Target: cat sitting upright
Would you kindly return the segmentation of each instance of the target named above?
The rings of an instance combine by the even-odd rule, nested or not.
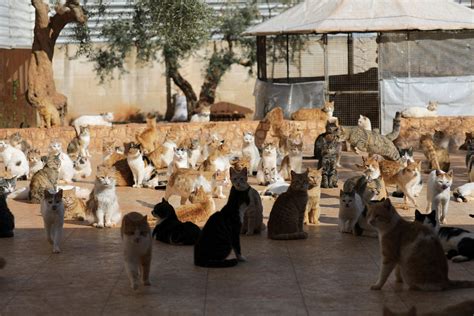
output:
[[[355,227],[361,215],[364,210],[364,204],[360,195],[354,190],[347,192],[340,190],[340,200],[338,218],[338,228],[341,233],[352,233],[357,236],[357,231]]]
[[[303,146],[302,142],[298,144],[289,144],[288,149],[288,153],[283,159],[281,163],[280,173],[284,180],[289,180],[290,176],[290,171],[293,171],[299,173],[301,172],[303,161],[303,152],[302,154]]]
[[[143,156],[142,152],[141,145],[133,142],[126,144],[126,150],[127,161],[131,171],[132,171],[134,181],[133,188],[139,188],[143,187],[143,182],[149,180],[153,171],[154,171],[154,167],[151,162],[147,158]]]
[[[115,169],[116,168],[102,165],[97,168],[96,178],[93,191],[92,191],[86,204],[86,218],[95,228],[113,227],[119,223],[121,218],[121,213],[119,207],[117,195],[115,189]]]
[[[263,207],[261,198],[257,191],[248,184],[248,174],[245,168],[240,171],[237,171],[231,167],[230,172],[230,178],[233,186],[238,192],[247,192],[249,203],[241,203],[239,211],[242,223],[241,234],[252,235],[261,233],[261,231],[265,229],[265,225],[263,223]]]
[[[155,205],[151,214],[159,220],[158,224],[154,228],[152,236],[162,242],[174,245],[194,245],[198,239],[199,235],[201,231],[199,227],[190,221],[182,222],[177,217],[175,210],[171,204],[170,204],[163,198],[161,202]]]
[[[91,156],[88,149],[90,142],[90,132],[88,127],[87,126],[85,127],[81,126],[80,128],[80,132],[68,145],[67,150],[67,154],[71,156],[78,156],[80,155],[84,157],[91,157]]]
[[[396,268],[396,281],[406,283],[412,290],[433,291],[460,288],[469,288],[474,287],[474,281],[455,281],[448,279],[448,264],[440,241],[431,229],[417,222],[408,222],[400,216],[392,205],[389,198],[381,201],[373,201],[368,204],[367,220],[377,230],[380,246],[381,259],[382,264],[377,282],[371,286],[371,290],[380,290],[386,282],[392,271]]]
[[[60,245],[62,237],[63,232],[64,216],[64,205],[62,199],[63,194],[63,190],[61,189],[57,192],[53,192],[47,189],[44,192],[44,198],[41,203],[41,213],[43,218],[44,224],[45,229],[48,242],[53,246],[53,253],[61,253]]]
[[[439,223],[437,219],[437,215],[435,210],[428,214],[423,214],[417,210],[415,212],[415,221],[419,222],[433,229],[440,239],[443,249],[446,254],[448,259],[450,259],[454,262],[462,262],[474,259],[474,233],[461,228],[449,227],[439,227]]]
[[[246,261],[245,257],[241,255],[240,236],[242,223],[240,210],[242,204],[249,204],[249,196],[247,191],[239,191],[233,186],[230,191],[229,197],[227,203],[220,211],[213,214],[208,220],[203,228],[198,240],[194,248],[194,263],[196,266],[217,268],[222,267],[231,267],[236,265],[240,261]],[[233,249],[237,259],[227,259]]]
[[[260,160],[257,171],[257,176],[256,174],[258,184],[263,185],[268,185],[271,180],[268,176],[273,169],[273,172],[277,172],[277,153],[275,145],[269,142],[264,144],[263,143],[263,148],[261,160]]]
[[[319,206],[321,189],[320,189],[322,177],[320,169],[309,169],[308,177],[309,181],[308,196],[308,201],[306,206],[304,223],[319,224],[320,210],[320,204]]]
[[[15,187],[15,182],[16,182],[15,178],[9,179],[0,178],[0,238],[9,238],[14,236],[14,232],[15,224],[14,216],[8,207],[6,199],[7,199],[7,195],[13,192]]]
[[[425,134],[421,136],[419,142],[424,154],[427,159],[429,164],[428,167],[431,170],[442,170],[446,172],[450,169],[450,162],[449,153],[447,149],[441,148],[434,144],[432,136],[429,134]]]
[[[439,220],[441,224],[446,224],[447,220],[446,220],[450,198],[450,188],[452,184],[453,180],[453,174],[452,170],[446,173],[440,170],[434,170],[428,175],[427,194],[427,203],[426,212],[429,212],[431,210],[436,210]]]
[[[156,149],[156,143],[159,142],[159,136],[156,121],[156,116],[152,115],[147,115],[146,119],[147,127],[144,131],[136,135],[136,141],[141,145],[144,154],[148,154],[152,152]]]
[[[253,175],[252,174],[257,172],[259,163],[260,161],[260,154],[258,149],[256,145],[255,144],[255,138],[252,132],[245,132],[243,136],[242,155],[244,157],[248,157],[250,160],[250,166],[248,169],[249,175]]]
[[[211,105],[206,102],[203,102],[195,111],[195,112],[191,117],[190,122],[208,122],[210,121],[211,113]]]
[[[308,189],[309,185],[308,174],[308,170],[300,174],[291,171],[291,183],[287,191],[278,196],[272,208],[268,222],[268,238],[280,240],[305,239],[309,236],[307,233],[303,231],[303,226],[308,198]]]
[[[123,241],[125,267],[132,289],[137,291],[140,276],[145,287],[151,285],[149,278],[152,253],[152,241],[150,229],[147,220],[147,215],[143,216],[139,213],[135,212],[127,213],[123,218],[121,228],[121,237]]]
[[[52,141],[49,147],[49,153],[54,155],[58,155],[61,162],[58,179],[59,181],[63,181],[66,183],[71,183],[75,173],[74,164],[72,160],[69,155],[63,152],[61,143],[58,141]]]
[[[27,157],[29,165],[29,170],[28,179],[31,179],[33,175],[44,167],[44,163],[41,156],[41,152],[37,149],[33,149],[29,151],[28,150]]]

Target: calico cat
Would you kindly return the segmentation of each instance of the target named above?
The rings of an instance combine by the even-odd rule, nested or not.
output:
[[[215,212],[215,204],[211,194],[205,191],[203,187],[199,186],[195,191],[190,194],[189,199],[192,204],[188,204],[182,205],[176,209],[176,214],[179,220],[185,222],[189,221],[195,223],[204,222],[208,219],[211,214]]]
[[[435,101],[429,101],[429,105],[425,108],[421,107],[410,107],[402,111],[402,117],[406,118],[417,117],[436,117],[437,115],[437,111],[438,103]]]
[[[396,268],[397,281],[406,283],[413,290],[433,291],[460,288],[469,288],[474,287],[474,281],[453,281],[448,279],[448,265],[440,241],[431,229],[417,222],[408,222],[400,216],[392,205],[389,198],[378,202],[371,201],[368,205],[367,220],[378,232],[382,262],[379,278],[375,284],[371,286],[371,290],[380,290],[383,286],[394,268]]]
[[[156,204],[151,214],[159,220],[158,224],[154,228],[152,236],[157,240],[174,245],[194,245],[198,239],[201,231],[199,227],[190,221],[182,222],[179,220],[172,205],[170,204],[163,198],[160,203]]]
[[[334,106],[334,101],[326,101],[322,107],[323,108],[302,108],[291,114],[291,119],[297,121],[317,121],[321,120],[326,122],[328,118],[333,118]]]
[[[268,222],[268,238],[280,240],[301,239],[306,239],[309,235],[303,231],[303,226],[307,202],[308,200],[308,189],[309,185],[308,174],[308,170],[300,174],[291,171],[291,183],[287,191],[278,196],[272,208]]]
[[[322,158],[318,162],[318,169],[322,168],[322,175],[321,188],[334,188],[338,186],[337,182],[338,178],[336,164],[337,166],[337,157],[338,147],[337,136],[333,134],[327,134],[324,138],[324,142],[322,146],[321,151]]]
[[[89,126],[103,126],[112,127],[112,122],[114,118],[114,114],[110,112],[106,112],[99,115],[83,115],[75,119],[71,124],[75,129],[76,130],[76,134],[80,134],[80,127]]]
[[[233,188],[240,192],[247,192],[249,203],[241,203],[239,211],[242,225],[241,230],[241,234],[251,235],[255,234],[259,234],[265,229],[265,225],[263,223],[263,207],[261,198],[257,191],[248,184],[248,174],[245,168],[241,171],[237,171],[231,167],[230,172],[230,177]]]
[[[450,188],[452,184],[453,180],[453,173],[451,169],[448,173],[439,170],[433,170],[429,175],[428,179],[427,198],[427,203],[426,212],[429,212],[431,210],[436,210],[439,220],[441,224],[446,224],[446,217],[448,212],[448,208],[450,199]]]
[[[340,198],[338,218],[338,228],[341,233],[352,233],[356,236],[356,231],[355,227],[361,215],[364,210],[364,203],[360,195],[354,190],[347,192],[340,190]]]
[[[133,175],[134,184],[133,185],[134,188],[139,188],[143,187],[143,183],[149,180],[153,171],[154,171],[154,167],[151,163],[147,158],[143,156],[141,146],[134,142],[126,144],[125,149],[127,158],[127,162]]]
[[[290,144],[288,148],[288,154],[283,158],[280,169],[280,173],[284,180],[289,180],[290,176],[290,171],[293,171],[299,173],[301,172],[303,160],[303,152],[302,154],[303,146],[303,142],[298,144]]]
[[[367,117],[361,114],[358,120],[358,126],[366,130],[370,131],[372,130],[371,123],[370,119]]]
[[[84,201],[76,196],[76,188],[72,188],[67,190],[63,190],[63,196],[62,196],[64,207],[64,220],[75,220],[84,221],[86,217],[86,205]]]
[[[44,163],[42,159],[41,158],[41,154],[39,150],[37,149],[31,149],[27,154],[27,158],[29,165],[29,172],[28,179],[31,179],[33,175],[44,167]]]
[[[259,163],[260,161],[260,154],[258,149],[256,145],[255,144],[255,138],[252,132],[245,132],[243,136],[242,155],[243,157],[247,157],[250,161],[250,165],[247,169],[250,175],[257,172]]]
[[[48,242],[53,246],[53,253],[61,253],[60,245],[62,237],[63,232],[64,216],[64,207],[62,199],[63,194],[63,190],[61,189],[57,192],[51,191],[47,189],[44,192],[44,198],[41,202],[41,213],[43,218],[44,224],[45,229]]]
[[[320,189],[322,177],[321,173],[321,169],[316,169],[310,168],[308,175],[309,184],[308,191],[308,201],[306,205],[305,216],[304,223],[315,224],[319,224],[320,210],[320,197],[321,189]]]
[[[235,266],[240,261],[246,261],[246,258],[241,254],[240,235],[242,225],[240,212],[242,204],[248,205],[250,203],[248,191],[239,191],[233,186],[230,191],[229,198],[226,204],[220,211],[213,214],[208,220],[203,228],[198,240],[194,247],[194,265],[202,267],[222,268]],[[227,259],[233,249],[237,259]]]
[[[136,135],[136,141],[140,144],[144,154],[148,154],[152,152],[156,149],[156,143],[159,142],[159,135],[156,122],[156,116],[152,115],[147,115],[146,120],[147,127],[144,131]]]
[[[173,160],[169,166],[168,167],[168,175],[170,175],[176,170],[180,168],[189,168],[190,166],[188,159],[188,152],[186,148],[182,145],[181,145],[174,149],[174,153]]]
[[[91,157],[91,156],[88,149],[90,142],[90,132],[88,127],[87,126],[85,127],[81,126],[79,134],[75,137],[73,139],[68,145],[67,150],[67,154],[71,156],[78,156],[80,155],[84,157]]]
[[[327,134],[331,134],[338,135],[340,134],[339,127],[337,119],[332,118],[334,119],[329,119],[326,123],[325,129],[325,133],[320,134],[316,139],[314,145],[314,158],[318,160],[318,164],[320,160],[321,162],[322,156],[321,151],[323,146],[325,142],[325,138]],[[337,162],[336,166],[341,167],[340,163],[342,148],[342,143],[338,141],[337,148],[337,152],[336,156],[337,158]]]
[[[49,147],[49,153],[55,155],[59,155],[59,159],[61,160],[61,167],[60,165],[58,180],[67,183],[71,183],[75,172],[74,168],[74,164],[71,158],[67,154],[63,152],[61,143],[58,141],[52,141]]]
[[[400,156],[397,148],[390,139],[373,131],[367,131],[362,128],[358,127],[340,127],[341,131],[342,129],[341,141],[347,140],[357,153],[361,152],[359,151],[367,152],[370,154],[376,154],[380,155],[386,159],[395,161],[399,160]]]
[[[188,155],[189,164],[192,169],[195,169],[200,161],[201,157],[201,145],[200,141],[198,137],[195,137],[188,139],[187,151]]]
[[[453,191],[453,194],[455,201],[460,202],[467,202],[472,198],[474,198],[474,182],[469,182],[457,188]]]
[[[438,236],[444,251],[449,259],[455,262],[462,262],[474,259],[474,233],[461,228],[449,227],[439,227],[436,211],[433,210],[430,214],[423,214],[417,210],[415,212],[415,221],[419,222],[433,229]]]
[[[79,155],[73,162],[74,169],[75,173],[74,172],[73,180],[76,181],[79,179],[84,179],[88,177],[92,174],[92,168],[90,159],[81,155]]]
[[[43,195],[45,190],[54,190],[57,184],[59,175],[59,170],[61,165],[61,161],[59,156],[51,155],[47,159],[44,168],[35,173],[31,179],[30,184],[30,188],[28,198],[31,203],[39,204],[43,199]]]
[[[93,191],[92,191],[86,204],[86,218],[95,228],[113,227],[119,223],[121,218],[121,213],[119,207],[117,195],[115,191],[115,168],[106,166],[98,166],[96,176],[96,178]]]
[[[125,215],[122,220],[121,231],[121,237],[123,242],[125,267],[132,289],[137,291],[140,277],[141,277],[144,286],[151,286],[149,278],[152,254],[152,241],[151,234],[146,215],[144,216],[136,212],[132,212]]]
[[[11,146],[23,151],[24,154],[26,154],[32,149],[32,145],[26,140],[21,136],[19,132],[16,132],[9,137],[9,142]]]
[[[270,183],[269,179],[265,175],[265,170],[267,170],[267,175],[269,170],[277,170],[277,153],[275,145],[270,142],[263,145],[262,157],[259,163],[258,169],[256,174],[258,184],[263,185],[267,185]]]
[[[429,134],[425,134],[420,136],[420,146],[422,149],[424,154],[427,159],[429,164],[428,166],[430,170],[442,170],[446,172],[450,169],[450,161],[449,154],[447,150],[439,147],[434,144],[432,136]]]
[[[61,124],[61,122],[60,115],[56,107],[50,102],[46,100],[36,108],[40,117],[40,122],[39,126],[49,128],[62,125]]]
[[[9,238],[14,236],[14,232],[15,224],[14,215],[13,215],[8,207],[6,199],[7,198],[7,194],[3,189],[3,184],[0,184],[2,187],[2,192],[0,192],[0,238]]]

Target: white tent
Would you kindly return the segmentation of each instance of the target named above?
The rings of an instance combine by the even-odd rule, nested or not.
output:
[[[258,36],[283,34],[312,33],[363,32],[374,32],[412,30],[449,30],[474,29],[474,10],[457,4],[450,0],[306,0],[306,1],[263,23],[248,29],[244,34]]]

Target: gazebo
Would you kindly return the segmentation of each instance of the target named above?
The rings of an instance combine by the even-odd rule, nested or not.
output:
[[[344,125],[355,125],[360,114],[368,115],[375,127],[380,127],[384,133],[390,130],[395,112],[410,106],[426,106],[429,100],[439,101],[438,114],[443,115],[474,115],[474,11],[448,0],[307,0],[281,14],[247,30],[245,34],[257,37],[258,77],[255,89],[257,119],[276,106],[282,107],[286,115],[301,107],[318,107],[327,99],[335,100],[335,114]]]

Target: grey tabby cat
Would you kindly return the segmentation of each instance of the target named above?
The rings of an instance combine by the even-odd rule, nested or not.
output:
[[[279,240],[305,239],[309,236],[307,233],[303,231],[303,226],[307,201],[308,201],[308,188],[309,186],[308,171],[298,174],[291,170],[291,183],[287,191],[278,196],[272,208],[268,223],[268,238]]]
[[[356,126],[354,127],[341,127],[342,132],[341,139],[349,142],[356,152],[359,153],[360,151],[367,152],[370,154],[376,154],[380,155],[386,159],[396,161],[400,160],[400,156],[397,148],[390,139],[373,131],[368,131],[360,127]]]
[[[396,112],[396,114],[393,120],[393,123],[392,132],[385,135],[385,137],[391,141],[393,141],[398,138],[399,134],[400,134],[401,124],[401,112]]]
[[[38,204],[44,199],[44,190],[54,190],[57,184],[58,179],[59,175],[59,169],[61,165],[61,161],[58,155],[50,155],[47,159],[45,166],[40,170],[34,174],[31,180],[30,184],[29,199],[31,203]]]
[[[11,146],[21,150],[26,154],[32,149],[32,148],[31,144],[22,137],[19,132],[16,132],[9,137],[9,141]]]
[[[368,203],[371,199],[372,200],[381,193],[384,187],[380,181],[384,181],[379,177],[375,179],[371,179],[365,175],[355,176],[348,179],[344,182],[343,189],[344,192],[350,192],[354,190],[358,193],[364,203]]]
[[[314,158],[318,160],[318,163],[322,158],[322,148],[324,144],[324,137],[328,134],[332,134],[339,135],[340,131],[339,132],[339,127],[336,119],[331,119],[326,122],[325,131],[326,129],[326,131],[318,136],[315,141],[314,148]],[[338,141],[337,152],[337,166],[340,167],[340,164],[339,164],[341,156],[342,148],[342,143]]]
[[[338,186],[337,184],[338,178],[336,166],[337,164],[337,159],[338,145],[337,136],[333,134],[327,134],[323,139],[323,144],[321,149],[321,153],[322,157],[318,163],[318,169],[322,167],[322,175],[321,188],[334,188]]]
[[[234,188],[239,191],[248,191],[249,200],[249,204],[241,203],[239,211],[242,225],[241,230],[241,234],[252,235],[261,233],[261,231],[265,229],[265,225],[263,223],[263,208],[261,198],[258,192],[248,184],[248,172],[246,167],[237,172],[234,168],[230,168],[230,178]]]

